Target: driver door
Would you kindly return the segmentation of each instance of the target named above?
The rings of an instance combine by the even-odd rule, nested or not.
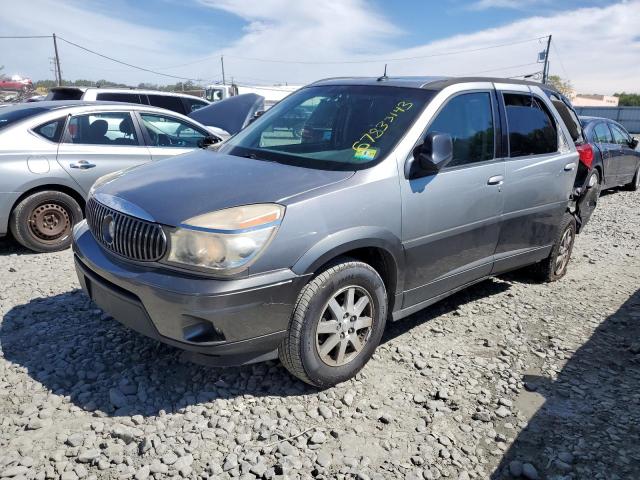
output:
[[[199,147],[199,141],[208,136],[208,133],[197,126],[180,118],[171,115],[146,112],[138,112],[139,118],[144,140],[154,161],[190,152]]]

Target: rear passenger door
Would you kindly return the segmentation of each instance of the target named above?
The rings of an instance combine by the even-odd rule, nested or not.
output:
[[[568,141],[552,106],[543,99],[544,95],[530,92],[529,87],[523,85],[521,90],[512,90],[517,86],[508,86],[509,90],[501,93],[501,106],[506,122],[507,140],[509,156],[507,160],[504,188],[504,210],[499,240],[495,254],[494,274],[543,259],[548,255],[567,207],[577,170],[578,153],[569,147]]]
[[[434,175],[409,180],[401,179],[403,205],[402,214],[403,245],[406,253],[404,308],[432,299],[490,274],[499,232],[499,221],[502,210],[502,185],[504,177],[504,162],[496,148],[496,129],[498,122],[494,91],[490,87],[485,90],[463,91],[448,98],[422,134],[420,142],[428,133],[437,132],[452,135],[454,159],[444,168]]]
[[[97,178],[109,173],[145,163],[151,160],[149,152],[140,140],[140,132],[129,112],[97,112],[74,115],[68,119],[58,150],[57,161],[79,185],[86,195]]]
[[[617,155],[618,148],[615,144],[610,130],[606,122],[598,122],[593,126],[591,142],[593,141],[601,153],[602,157],[604,172],[604,187],[616,185],[619,166]]]
[[[169,115],[147,112],[139,112],[138,116],[142,130],[144,140],[147,145],[152,156],[153,160],[157,160],[174,156],[189,152],[199,147],[199,142],[210,134],[188,121]]]

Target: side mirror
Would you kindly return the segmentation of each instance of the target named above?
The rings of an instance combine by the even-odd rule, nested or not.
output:
[[[249,120],[247,124],[248,125],[252,123],[265,113],[265,112],[263,109],[262,111],[258,111],[253,114],[253,115]]]
[[[413,158],[409,160],[405,166],[405,177],[409,179],[422,177],[435,174],[440,170],[450,163],[453,158],[453,143],[451,135],[437,132],[433,132],[426,135],[423,143],[415,147],[413,153]]]
[[[199,140],[198,141],[198,147],[204,149],[214,144],[218,143],[222,140],[216,136],[212,135],[207,135],[209,136],[204,137]]]
[[[630,143],[630,147],[635,150],[640,142],[637,138],[632,138]]]

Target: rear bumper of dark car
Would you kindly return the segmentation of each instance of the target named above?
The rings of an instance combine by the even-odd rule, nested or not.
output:
[[[204,362],[215,365],[237,365],[275,358],[276,351],[286,332],[295,300],[305,280],[289,270],[281,270],[234,280],[221,280],[192,275],[161,268],[154,268],[125,261],[106,251],[97,243],[84,222],[75,229],[73,245],[76,269],[81,286],[97,305],[124,325],[154,339],[206,357]]]

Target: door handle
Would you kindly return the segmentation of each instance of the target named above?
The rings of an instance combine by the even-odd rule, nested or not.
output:
[[[96,165],[89,162],[85,160],[80,160],[80,161],[73,163],[70,164],[70,168],[79,169],[89,169],[95,167]]]
[[[504,176],[502,175],[497,175],[489,178],[487,182],[488,185],[502,185],[504,180]]]
[[[564,166],[564,170],[567,171],[572,171],[575,167],[575,162],[570,162],[572,163],[568,163]]]

